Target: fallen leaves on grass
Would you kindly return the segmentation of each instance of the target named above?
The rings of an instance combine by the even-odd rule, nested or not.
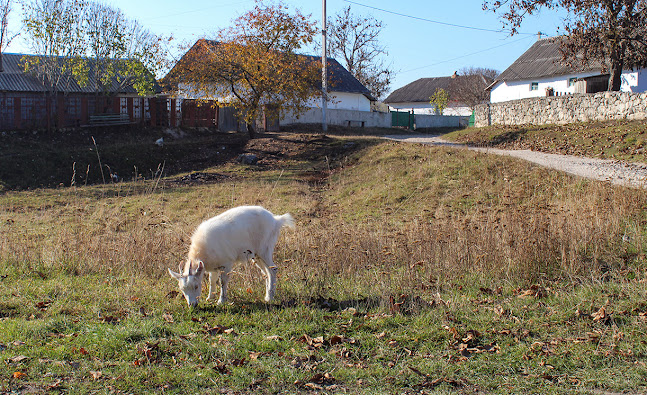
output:
[[[296,369],[301,369],[307,371],[313,371],[318,365],[324,361],[323,359],[314,354],[312,354],[307,357],[298,356],[292,359],[289,365]]]
[[[536,298],[543,298],[548,296],[549,289],[540,286],[535,284],[530,287],[529,289],[523,290],[520,289],[516,291],[518,297],[521,298],[533,297]]]
[[[408,366],[410,370],[425,379],[423,383],[416,385],[416,388],[434,388],[442,384],[446,384],[454,388],[462,387],[466,385],[466,381],[446,378],[440,378],[432,379],[429,374],[425,374],[418,369],[412,366]]]
[[[61,379],[58,379],[53,383],[47,386],[47,389],[51,391],[52,390],[60,390],[61,388],[61,384],[63,383]]]
[[[488,295],[501,295],[503,291],[503,288],[499,286],[493,289],[485,287],[480,287],[479,290],[482,293]]]
[[[38,309],[43,310],[47,309],[51,304],[53,302],[49,301],[43,301],[36,303],[36,305],[35,305]]]
[[[486,353],[500,353],[500,348],[496,342],[485,343],[482,334],[476,330],[468,330],[462,336],[455,327],[445,327],[452,335],[454,340],[452,343],[452,347],[457,350],[459,355],[458,360],[454,357],[450,357],[450,361],[463,361],[475,354]]]
[[[234,336],[238,335],[233,328],[229,328],[221,325],[209,326],[211,325],[205,325],[202,331],[199,332],[204,333],[214,336],[212,335],[225,334],[229,334]]]
[[[326,389],[332,390],[336,381],[334,377],[331,373],[325,372],[327,373],[317,373],[305,382],[298,380],[293,383],[297,386],[304,387],[313,390],[320,391]]]
[[[357,340],[353,338],[348,338],[342,335],[334,335],[327,339],[322,336],[315,337],[313,338],[306,334],[304,334],[299,338],[295,340],[306,344],[306,349],[312,350],[324,347],[333,346],[345,343],[356,344]]]
[[[15,379],[22,379],[28,377],[26,376],[28,375],[23,372],[17,371],[13,373],[12,377]]]
[[[29,359],[29,357],[22,355],[17,356],[12,358],[10,358],[6,361],[9,363],[17,364]]]
[[[241,367],[246,365],[250,362],[245,358],[234,358],[228,362],[220,360],[216,360],[212,368],[215,371],[221,374],[231,374],[230,366],[237,367]]]
[[[593,322],[597,322],[605,324],[609,323],[611,319],[611,313],[607,313],[607,312],[604,306],[602,306],[598,311],[590,315],[593,320]]]
[[[81,348],[73,348],[73,352],[77,352],[82,355],[87,355],[90,353],[83,347],[79,347]]]
[[[424,308],[431,308],[437,306],[442,306],[446,304],[440,297],[440,295],[435,295],[433,300],[429,302],[418,296],[413,296],[404,294],[397,296],[391,295],[389,297],[389,307],[391,315],[397,313],[407,315],[418,312]]]
[[[161,358],[161,352],[159,346],[160,341],[154,343],[146,342],[143,346],[138,346],[138,350],[144,357],[139,359],[134,362],[134,366],[140,366],[146,362],[149,364],[159,362]]]

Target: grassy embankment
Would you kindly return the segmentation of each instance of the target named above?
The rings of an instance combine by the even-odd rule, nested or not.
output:
[[[577,123],[564,125],[520,126],[496,126],[474,129],[466,129],[453,132],[443,136],[450,140],[480,146],[489,146],[508,149],[531,149],[536,151],[630,161],[647,163],[647,123],[643,121],[609,121],[607,122]]]
[[[182,183],[163,179],[119,184],[4,193],[0,198],[0,392],[48,392],[294,393],[312,391],[357,393],[484,392],[490,393],[645,392],[647,371],[645,231],[647,197],[644,192],[575,178],[515,160],[465,151],[354,138],[304,139],[303,150],[321,148],[327,155],[289,155],[273,166],[243,166],[232,162],[200,172],[205,183]],[[218,306],[202,303],[200,308],[190,312],[165,271],[184,258],[192,230],[202,220],[231,206],[260,203],[276,213],[291,212],[297,220],[297,230],[282,233],[275,256],[280,275],[276,302],[270,305],[262,303],[262,280],[256,269],[241,266],[231,281],[231,304]]]

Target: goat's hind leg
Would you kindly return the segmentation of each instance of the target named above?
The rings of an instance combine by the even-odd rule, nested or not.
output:
[[[262,270],[266,275],[266,292],[264,300],[267,302],[269,302],[274,298],[276,285],[277,275],[277,268],[274,264],[272,258],[272,253],[268,254],[264,254],[264,256],[259,256],[262,263]]]

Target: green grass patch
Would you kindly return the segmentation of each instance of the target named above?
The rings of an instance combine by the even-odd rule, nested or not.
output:
[[[444,135],[448,140],[479,146],[489,146],[510,149],[531,149],[536,151],[593,157],[624,160],[632,162],[647,162],[647,153],[645,145],[647,141],[647,124],[643,121],[609,121],[607,122],[577,123],[562,125],[542,125],[504,126],[498,125],[480,128],[470,128],[451,132]]]
[[[363,394],[424,393],[557,393],[644,392],[647,354],[645,237],[647,200],[644,192],[576,178],[512,159],[447,148],[401,144],[349,136],[329,138],[298,135],[263,139],[245,147],[262,158],[258,166],[230,163],[158,179],[81,187],[7,192],[0,196],[0,392],[147,393],[358,393]],[[201,221],[236,205],[261,204],[278,214],[290,211],[298,223],[295,231],[283,231],[274,255],[280,274],[275,302],[262,303],[264,281],[255,267],[239,266],[232,276],[229,304],[219,306],[202,301],[198,309],[189,310],[166,271],[185,258],[191,233]]]

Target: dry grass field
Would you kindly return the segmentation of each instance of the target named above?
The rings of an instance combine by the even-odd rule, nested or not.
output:
[[[265,136],[242,147],[260,158],[258,165],[242,165],[233,158],[192,171],[115,183],[4,192],[0,198],[0,393],[70,393],[385,393],[644,393],[647,367],[645,231],[647,199],[645,192],[572,177],[516,160],[449,148],[409,145],[356,136],[330,137],[292,133]],[[297,230],[282,233],[274,258],[280,269],[276,301],[262,304],[263,282],[258,269],[242,266],[235,269],[230,286],[231,303],[221,307],[203,302],[197,310],[188,310],[166,268],[176,268],[187,252],[191,232],[201,221],[234,206],[259,203],[277,214],[289,212],[296,218]]]

